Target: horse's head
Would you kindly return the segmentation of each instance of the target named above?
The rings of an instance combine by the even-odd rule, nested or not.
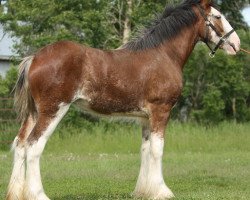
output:
[[[229,23],[226,19],[224,15],[222,14],[211,5],[213,5],[211,1],[212,0],[201,0],[201,2],[197,7],[199,11],[198,10],[201,20],[200,33],[200,37],[208,46],[211,50],[211,56],[213,56],[217,50],[219,48],[224,49],[227,54],[231,55],[235,55],[240,49],[240,40],[237,34]],[[211,46],[212,44],[215,45],[213,48]]]

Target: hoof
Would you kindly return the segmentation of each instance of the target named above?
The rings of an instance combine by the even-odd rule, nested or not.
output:
[[[12,193],[8,192],[6,196],[6,200],[25,200],[22,194],[19,193],[19,194]]]
[[[167,200],[171,199],[175,197],[171,190],[170,189],[166,187],[167,188],[162,188],[154,195],[150,197],[150,199],[159,200]]]
[[[167,200],[171,199],[175,197],[171,190],[167,187],[167,186],[163,185],[159,187],[151,187],[146,188],[143,190],[136,190],[131,194],[136,198],[150,199],[155,200]]]
[[[39,195],[38,196],[33,194],[25,194],[25,200],[50,200],[44,193]]]
[[[26,189],[24,192],[24,200],[50,200],[43,191],[35,192],[30,191]]]
[[[8,188],[8,191],[6,196],[6,200],[24,200],[23,192],[23,188],[21,184],[10,184]]]

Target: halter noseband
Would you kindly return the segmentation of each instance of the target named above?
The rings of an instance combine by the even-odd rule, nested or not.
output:
[[[214,57],[216,52],[219,48],[220,46],[226,42],[230,43],[227,40],[229,37],[234,31],[234,29],[227,33],[223,36],[213,24],[208,19],[206,14],[205,13],[204,9],[199,5],[196,7],[199,9],[200,13],[204,19],[205,21],[206,30],[205,37],[203,40],[203,41],[208,47],[211,51],[209,55],[212,59]],[[210,27],[215,31],[216,35],[220,37],[220,39],[219,41],[213,49],[209,44],[209,40],[208,36],[209,32],[209,27]]]

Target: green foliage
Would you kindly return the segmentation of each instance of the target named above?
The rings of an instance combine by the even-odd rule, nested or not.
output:
[[[17,73],[17,68],[12,66],[9,70],[4,78],[0,76],[0,143],[0,149],[9,149],[9,142],[12,141],[17,132],[18,128],[18,126],[15,120],[16,118],[16,114],[12,108],[13,108],[13,99],[8,97],[11,97],[12,95],[11,93],[14,87],[18,72]]]
[[[87,114],[80,112],[76,106],[74,105],[72,105],[66,115],[63,119],[61,123],[60,123],[62,127],[70,127],[74,129],[77,128],[85,130],[90,133],[93,131],[93,127],[98,125],[99,119],[93,117]],[[71,131],[70,130],[70,134],[74,134],[77,132]],[[63,138],[64,137],[63,132],[60,132],[60,134]],[[105,123],[104,121],[103,123]]]
[[[192,113],[195,115],[196,119],[198,122],[201,121],[205,122],[207,124],[212,124],[210,123],[216,124],[222,121],[223,119],[223,111],[225,108],[225,104],[222,98],[222,95],[220,90],[213,86],[209,86],[208,89],[203,97],[202,104],[203,107],[202,112],[196,112]]]
[[[1,75],[0,78],[0,95],[1,97],[6,96],[10,96],[11,93],[14,87],[18,72],[17,73],[17,68],[12,66],[9,70],[4,78]]]
[[[8,93],[8,88],[6,84],[5,85],[5,81],[0,75],[0,95],[3,96]]]
[[[31,53],[48,44],[60,40],[70,40],[91,45],[92,46],[102,48],[107,47],[106,41],[109,35],[111,35],[109,25],[105,17],[106,8],[105,7],[107,3],[104,1],[97,1],[87,0],[83,1],[55,0],[38,0],[34,1],[26,0],[9,0],[7,3],[9,13],[0,15],[0,22],[4,23],[6,31],[12,31],[11,33],[15,36],[21,39],[20,43],[15,45],[20,55]]]

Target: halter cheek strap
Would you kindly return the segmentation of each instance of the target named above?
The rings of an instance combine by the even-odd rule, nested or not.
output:
[[[222,44],[227,42],[227,40],[229,37],[234,31],[234,29],[232,29],[232,30],[223,36],[221,37],[219,41],[215,47],[211,52],[211,55],[215,55],[216,52]]]
[[[213,58],[214,57],[216,52],[222,44],[226,43],[229,37],[234,31],[234,29],[233,29],[229,32],[223,36],[218,30],[208,19],[206,14],[205,13],[204,9],[199,5],[197,7],[205,21],[205,26],[206,31],[205,36],[203,40],[203,41],[208,47],[211,51],[209,55]],[[219,41],[213,49],[209,44],[209,28],[210,26],[219,38],[220,36],[220,40]]]

